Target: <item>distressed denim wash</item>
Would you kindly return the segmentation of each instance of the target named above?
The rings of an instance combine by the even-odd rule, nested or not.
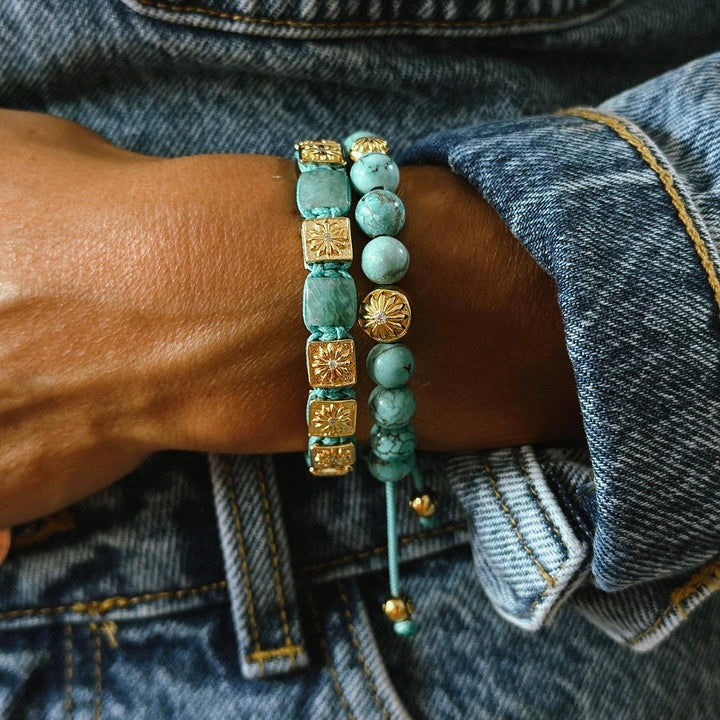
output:
[[[442,498],[438,525],[424,531],[407,512],[398,516],[403,582],[415,598],[421,631],[412,641],[394,637],[379,608],[386,589],[383,490],[360,463],[350,476],[333,481],[309,476],[301,455],[217,456],[161,452],[114,486],[50,518],[16,529],[12,554],[0,572],[0,718],[87,718],[394,719],[409,718],[716,718],[720,702],[720,529],[720,290],[717,245],[720,234],[720,53],[720,3],[714,0],[483,0],[366,2],[253,0],[4,0],[0,5],[0,106],[33,110],[73,119],[126,148],[162,157],[218,151],[288,155],[300,137],[341,137],[358,126],[378,129],[404,163],[446,163],[486,197],[557,285],[588,440],[587,449],[521,447],[462,454],[419,453],[420,470]]]

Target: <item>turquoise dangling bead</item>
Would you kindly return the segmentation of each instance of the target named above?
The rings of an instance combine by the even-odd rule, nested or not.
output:
[[[417,633],[418,629],[417,623],[413,620],[405,620],[394,624],[393,625],[393,630],[398,636],[405,637],[412,637]]]

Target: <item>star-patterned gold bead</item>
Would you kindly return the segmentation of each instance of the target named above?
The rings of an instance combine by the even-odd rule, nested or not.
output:
[[[301,230],[304,260],[306,265],[310,263],[329,261],[352,261],[353,257],[350,222],[349,217],[332,217],[312,218],[304,220]]]
[[[354,386],[356,382],[356,359],[354,341],[348,338],[339,340],[327,341],[312,341],[307,343],[307,366],[309,383],[314,388],[338,388]]]
[[[332,477],[344,475],[351,471],[356,459],[354,443],[343,443],[335,445],[328,445],[314,444],[310,446],[309,451],[311,463],[309,469],[310,473],[316,476]]]
[[[413,497],[409,503],[412,510],[420,517],[430,517],[434,515],[437,509],[437,497],[432,491],[426,491]]]
[[[298,153],[299,162],[303,164],[309,163],[322,164],[345,165],[346,161],[340,144],[336,141],[328,139],[322,139],[318,140],[304,140],[297,143],[295,147]]]
[[[402,291],[396,288],[376,288],[365,297],[361,305],[358,322],[363,330],[373,339],[379,342],[387,343],[399,340],[407,333],[411,322],[411,310],[408,298]]]
[[[382,608],[384,613],[392,622],[396,623],[408,620],[411,616],[413,612],[413,607],[412,600],[407,597],[389,597],[383,604]]]
[[[308,432],[309,436],[328,437],[347,437],[355,434],[357,403],[355,399],[348,399],[344,400],[311,400],[308,405]]]

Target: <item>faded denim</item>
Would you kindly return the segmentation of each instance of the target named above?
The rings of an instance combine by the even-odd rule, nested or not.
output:
[[[720,605],[712,593],[720,584],[719,424],[718,267],[719,208],[720,5],[716,2],[566,0],[393,3],[280,2],[275,0],[79,0],[73,3],[8,0],[0,6],[0,105],[69,117],[134,151],[169,156],[203,152],[257,152],[287,155],[299,136],[341,136],[360,126],[380,129],[403,162],[446,162],[485,195],[536,259],[556,281],[588,439],[588,449],[525,447],[458,455],[420,453],[420,469],[444,500],[437,528],[423,532],[409,514],[400,513],[401,561],[422,629],[412,642],[394,637],[378,608],[385,592],[383,489],[359,465],[351,476],[332,483],[308,475],[300,455],[236,457],[161,452],[118,484],[58,515],[16,530],[14,551],[0,571],[0,717],[11,718],[553,718],[713,718],[720,699]]]

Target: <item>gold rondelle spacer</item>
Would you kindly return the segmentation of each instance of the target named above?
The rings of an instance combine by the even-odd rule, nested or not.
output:
[[[367,136],[356,139],[352,144],[349,153],[350,159],[354,162],[358,160],[363,155],[369,153],[377,153],[388,154],[389,148],[387,141],[384,138]]]
[[[413,612],[413,607],[412,600],[408,597],[390,597],[384,602],[382,607],[385,614],[391,621],[395,623],[404,621],[409,619]]]
[[[436,513],[438,501],[436,496],[433,492],[427,491],[413,497],[410,501],[410,506],[417,515],[421,517],[430,517]]]

